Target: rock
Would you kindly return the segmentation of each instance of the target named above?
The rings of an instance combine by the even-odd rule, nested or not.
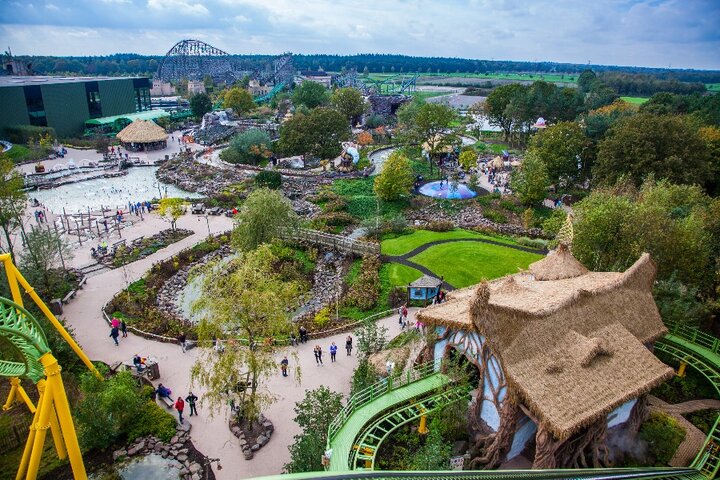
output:
[[[159,453],[162,449],[162,445],[158,443],[153,447],[153,451],[156,453]]]
[[[233,436],[240,437],[242,434],[242,432],[240,428],[236,426],[234,426],[231,428],[231,432],[235,435]]]
[[[468,446],[469,446],[468,442],[464,440],[462,440],[454,442],[451,455],[454,456],[458,456],[463,454],[468,450]]]
[[[254,456],[253,452],[249,450],[245,450],[247,451],[243,451],[243,453],[245,460],[251,460]]]
[[[269,438],[268,437],[264,435],[260,435],[257,439],[257,442],[260,446],[261,447],[267,444],[269,440]]]
[[[256,451],[257,451],[262,447],[257,443],[251,446],[251,451],[255,452]]]
[[[170,441],[171,444],[174,444],[178,442],[178,436],[176,435],[177,436],[173,436]]]
[[[117,461],[120,458],[127,455],[127,451],[124,449],[120,449],[113,452],[113,461]]]
[[[176,457],[178,455],[178,451],[173,449],[171,451],[170,449],[169,456],[174,457]]]
[[[161,458],[166,458],[168,457],[168,453],[167,451],[163,451],[161,455],[163,457]]]
[[[186,467],[182,467],[179,472],[179,475],[182,477],[186,476],[184,475],[189,475],[189,471]]]
[[[146,442],[143,440],[142,440],[136,444],[138,452],[139,451],[144,450],[146,446]]]
[[[192,474],[191,479],[194,480],[201,480],[201,477],[199,473],[194,473],[196,474]]]
[[[183,454],[178,454],[176,457],[177,460],[181,462],[184,462],[188,457],[186,454],[182,453]]]
[[[202,469],[202,468],[198,463],[192,462],[189,468],[190,473],[195,474],[203,470]]]
[[[128,448],[127,453],[128,456],[132,456],[138,453],[139,449],[138,450],[136,446],[132,446]]]

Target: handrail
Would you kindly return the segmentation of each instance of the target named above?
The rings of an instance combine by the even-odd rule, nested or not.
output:
[[[358,409],[374,400],[381,395],[411,383],[428,377],[437,371],[436,367],[440,365],[440,359],[421,364],[410,369],[404,374],[386,377],[354,394],[349,398],[347,403],[329,425],[327,443],[329,444],[351,415]]]
[[[709,478],[714,478],[720,467],[720,457],[718,457],[718,450],[720,447],[716,442],[720,439],[720,414],[716,420],[714,425],[710,430],[700,451],[690,466],[696,469],[703,473],[711,474]],[[707,464],[714,460],[710,465]]]
[[[720,339],[719,339],[696,328],[682,324],[676,323],[668,325],[669,333],[677,336],[709,350],[714,353],[720,354]]]

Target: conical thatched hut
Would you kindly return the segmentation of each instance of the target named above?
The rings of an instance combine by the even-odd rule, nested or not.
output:
[[[122,143],[124,148],[130,151],[154,150],[166,148],[168,136],[164,129],[150,120],[143,120],[139,119],[134,121],[118,133],[116,136]]]
[[[529,270],[477,286],[451,292],[446,302],[420,310],[417,319],[427,325],[435,326],[438,336],[433,346],[435,358],[442,358],[451,348],[463,354],[480,369],[480,382],[474,408],[479,424],[475,437],[477,454],[472,467],[487,466],[492,467],[523,454],[538,468],[608,465],[608,436],[635,434],[645,413],[645,393],[672,376],[674,372],[651,353],[652,343],[666,332],[652,296],[655,267],[647,253],[625,272],[589,272],[563,244],[555,252],[530,266]]]

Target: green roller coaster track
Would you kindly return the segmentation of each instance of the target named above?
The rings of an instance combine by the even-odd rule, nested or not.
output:
[[[446,404],[466,398],[468,391],[453,387],[450,378],[438,372],[435,361],[422,365],[399,377],[381,381],[352,396],[344,408],[331,424],[328,433],[328,449],[332,449],[328,472],[311,472],[281,476],[286,479],[324,478],[347,479],[366,478],[383,479],[420,478],[459,479],[601,479],[620,478],[665,479],[702,479],[715,478],[720,470],[720,416],[716,421],[699,453],[689,468],[626,468],[539,470],[411,472],[386,472],[363,470],[365,466],[374,467],[375,457],[380,446],[390,433],[399,427]],[[671,327],[670,332],[655,344],[656,351],[665,353],[695,369],[707,378],[720,394],[720,340],[695,329],[678,325]]]

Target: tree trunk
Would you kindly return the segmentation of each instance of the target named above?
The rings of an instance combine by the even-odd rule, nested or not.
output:
[[[2,228],[5,235],[8,246],[8,253],[10,253],[12,261],[15,265],[16,263],[17,265],[14,253],[13,246],[8,228],[6,227],[8,226],[3,225]]]
[[[539,424],[536,436],[536,453],[532,468],[535,469],[544,469],[557,468],[558,466],[556,456],[558,450],[562,447],[566,440],[556,440],[544,424]]]

